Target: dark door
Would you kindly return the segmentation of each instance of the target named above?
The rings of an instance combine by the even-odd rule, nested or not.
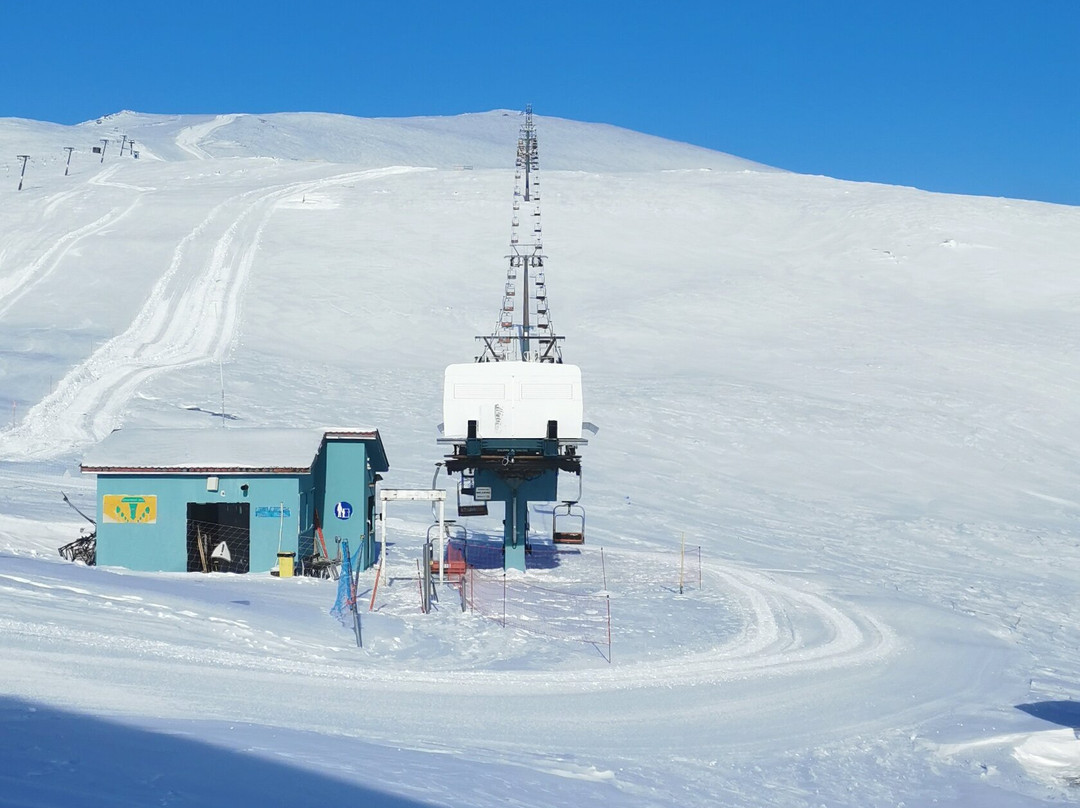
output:
[[[250,503],[187,503],[187,568],[189,572],[207,572],[211,571],[245,573],[249,572],[250,538]]]

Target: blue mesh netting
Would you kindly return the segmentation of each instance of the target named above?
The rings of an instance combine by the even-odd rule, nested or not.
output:
[[[346,627],[352,626],[348,614],[356,609],[356,590],[353,572],[353,565],[347,541],[342,539],[342,563],[338,583],[337,596],[334,604],[329,613],[337,618]]]

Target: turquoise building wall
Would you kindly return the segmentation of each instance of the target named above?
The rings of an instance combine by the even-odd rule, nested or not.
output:
[[[97,563],[147,571],[186,571],[188,562],[187,547],[187,503],[249,503],[250,510],[250,572],[266,572],[276,565],[280,531],[282,552],[298,552],[298,537],[302,535],[301,490],[307,491],[313,501],[312,475],[219,475],[218,491],[207,491],[207,475],[127,475],[99,474],[97,480]],[[104,521],[103,500],[108,494],[157,497],[156,519],[153,524],[141,523],[125,524]],[[277,515],[283,503],[287,513],[283,519]],[[246,493],[240,486],[247,484]]]
[[[389,467],[379,440],[329,436],[321,444],[310,471],[255,474],[155,470],[145,472],[97,470],[97,563],[147,571],[185,571],[189,569],[188,534],[188,505],[247,503],[250,543],[249,572],[266,572],[276,566],[278,551],[297,553],[297,561],[316,552],[316,523],[321,524],[328,552],[332,558],[336,553],[335,537],[347,539],[355,561],[363,570],[377,561],[373,525],[376,473]],[[104,520],[104,499],[109,496],[156,499],[156,514],[125,523]],[[344,501],[352,506],[347,518],[335,508]],[[217,490],[207,490],[208,477],[218,477]]]
[[[336,439],[327,441],[314,470],[317,485],[323,492],[320,515],[328,550],[334,555],[333,545],[337,538],[347,539],[350,549],[359,568],[366,569],[376,562],[373,529],[367,520],[374,500],[374,473],[369,467],[366,442],[359,440]],[[336,506],[343,501],[353,506],[348,518],[343,518]]]

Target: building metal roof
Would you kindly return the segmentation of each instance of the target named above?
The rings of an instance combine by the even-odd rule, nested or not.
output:
[[[188,429],[129,428],[116,430],[87,452],[80,469],[88,473],[137,473],[158,474],[181,473],[218,474],[243,473],[309,473],[325,440],[361,440],[370,443],[368,450],[371,466],[376,471],[386,471],[389,465],[377,429],[345,428],[205,428]]]

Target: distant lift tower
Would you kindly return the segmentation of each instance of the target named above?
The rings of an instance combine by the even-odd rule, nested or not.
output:
[[[444,373],[443,436],[438,442],[454,447],[446,462],[447,473],[458,474],[458,512],[460,516],[487,516],[489,502],[504,503],[504,569],[525,570],[529,530],[529,502],[557,502],[559,471],[578,476],[575,493],[558,505],[552,524],[553,542],[581,544],[584,540],[584,516],[579,503],[581,488],[581,459],[577,449],[584,444],[581,373],[579,367],[563,364],[559,338],[552,327],[544,269],[540,208],[538,144],[530,105],[526,110],[518,141],[509,261],[500,315],[492,334],[479,337],[483,350],[474,363],[449,365]]]

